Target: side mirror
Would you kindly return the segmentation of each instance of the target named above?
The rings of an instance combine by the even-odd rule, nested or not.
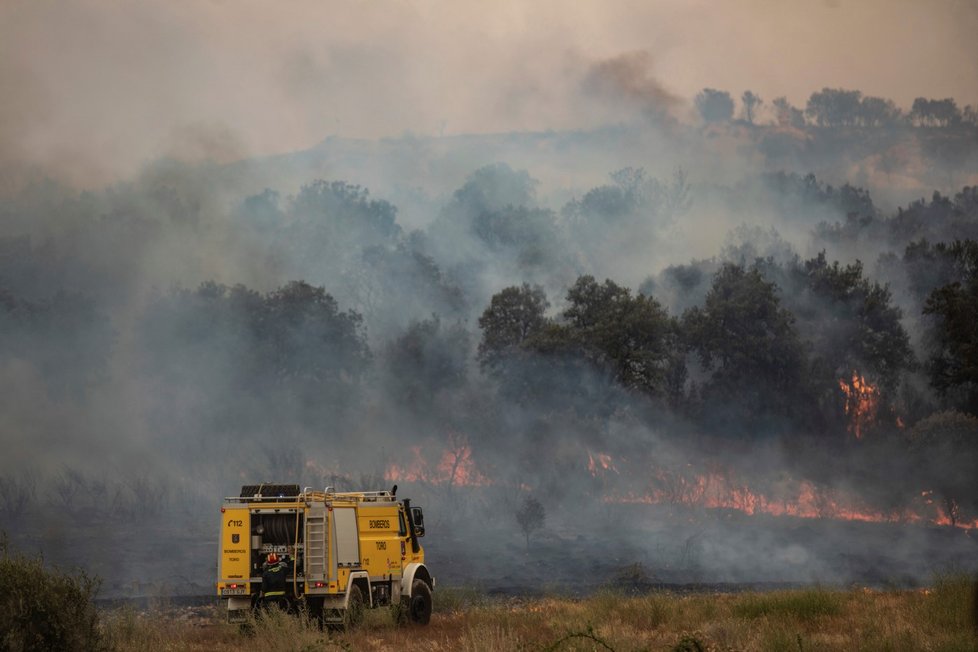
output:
[[[425,533],[422,507],[411,507],[411,519],[414,525],[414,531],[417,537],[423,537]]]

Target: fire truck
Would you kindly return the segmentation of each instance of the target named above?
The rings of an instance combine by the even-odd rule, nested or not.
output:
[[[430,619],[435,581],[424,562],[424,552],[418,540],[425,535],[422,509],[396,497],[396,484],[391,491],[335,492],[330,486],[319,492],[296,485],[264,484],[243,486],[239,495],[223,499],[219,542],[217,594],[226,601],[229,622],[244,622],[249,612],[263,606],[262,575],[270,556],[288,560],[286,593],[275,600],[288,610],[303,610],[324,625],[337,628],[355,627],[362,621],[364,609],[390,606],[396,619],[426,625]]]

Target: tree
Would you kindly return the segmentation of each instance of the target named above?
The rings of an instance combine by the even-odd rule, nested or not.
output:
[[[518,352],[526,340],[543,329],[548,322],[544,315],[549,303],[542,288],[524,283],[521,287],[513,286],[506,288],[493,296],[489,305],[479,319],[479,325],[483,332],[483,336],[478,348],[478,358],[482,367],[496,367],[506,356]]]
[[[823,88],[823,90],[812,94],[809,99],[805,111],[806,115],[813,119],[818,126],[828,127],[851,126],[857,125],[859,121],[860,110],[861,92],[857,90],[850,90]]]
[[[461,289],[444,274],[433,258],[423,253],[421,244],[400,243],[393,247],[381,245],[366,247],[354,272],[347,275],[355,298],[357,311],[363,313],[366,323],[370,324],[372,336],[379,339],[394,336],[409,323],[422,319],[434,313],[449,317],[460,317],[464,304],[464,295]]]
[[[483,297],[482,277],[488,267],[509,278],[534,279],[536,274],[545,273],[554,267],[560,254],[560,233],[553,211],[535,206],[535,189],[537,182],[525,171],[514,171],[504,163],[481,168],[471,175],[426,230],[430,253],[444,269],[451,268],[461,287]]]
[[[962,120],[962,115],[953,98],[947,98],[939,100],[932,100],[921,97],[914,99],[910,114],[911,121],[918,126],[946,127],[959,125]]]
[[[775,370],[781,375],[784,356],[779,354],[791,352],[796,346],[794,339],[793,316],[781,306],[775,292],[776,286],[765,281],[757,269],[727,263],[717,272],[703,308],[694,308],[685,315],[685,326],[691,329],[691,340],[707,367],[714,369],[722,375],[748,376],[758,371]]]
[[[743,109],[744,118],[749,124],[753,124],[756,114],[756,112],[763,102],[762,98],[749,90],[745,90],[741,98]]]
[[[813,205],[841,216],[851,216],[858,224],[873,223],[879,215],[868,190],[847,184],[838,188],[819,180],[812,172],[803,176],[796,173],[781,172],[764,175],[765,182],[774,193],[782,213],[787,217],[798,215],[809,215]],[[821,231],[829,231],[835,226],[821,225],[817,228]]]
[[[694,103],[704,121],[710,123],[725,122],[730,120],[733,114],[734,108],[734,103],[730,95],[727,91],[721,91],[709,88],[705,88],[695,98]]]
[[[85,487],[85,479],[81,472],[65,463],[62,468],[61,472],[55,479],[53,483],[53,490],[60,506],[62,506],[67,510],[71,510],[75,500]]]
[[[863,267],[860,261],[842,267],[837,261],[829,265],[824,251],[794,270],[795,282],[800,286],[797,292],[790,293],[789,305],[805,338],[812,343],[815,362],[828,376],[822,382],[834,388],[836,380],[855,370],[868,374],[887,391],[894,390],[901,372],[914,366],[914,358],[908,335],[901,323],[902,313],[899,307],[893,305],[890,289],[863,277]]]
[[[907,435],[910,450],[916,470],[928,491],[924,495],[933,493],[945,515],[952,525],[961,520],[973,518],[978,507],[978,484],[974,471],[978,466],[978,420],[975,416],[955,411],[945,411],[933,414],[914,425]]]
[[[553,210],[509,206],[497,211],[488,211],[480,213],[473,218],[471,227],[474,235],[480,240],[495,254],[509,253],[513,257],[520,268],[540,267],[556,259],[560,254],[555,248],[560,239]]]
[[[546,513],[543,506],[535,497],[529,496],[524,499],[521,506],[516,512],[515,517],[518,524],[525,537],[527,549],[529,549],[529,538],[532,533],[542,528],[545,522]]]
[[[15,358],[29,361],[43,376],[50,390],[57,394],[83,395],[97,383],[105,378],[116,335],[108,317],[91,297],[60,291],[49,298],[41,301],[24,300],[0,288],[0,359]]]
[[[749,427],[772,419],[803,420],[807,409],[798,397],[806,390],[802,375],[804,356],[791,313],[780,305],[775,285],[766,281],[757,269],[725,263],[718,271],[702,308],[696,306],[684,313],[682,325],[687,345],[696,353],[709,376],[704,388],[704,399],[710,412],[727,426]]]
[[[461,213],[472,219],[480,214],[499,211],[508,207],[533,206],[535,197],[535,189],[538,184],[525,170],[515,171],[503,162],[480,168],[470,175],[463,186],[455,191],[451,204],[448,209],[450,213],[457,214]]]
[[[803,111],[790,104],[786,97],[782,96],[774,99],[772,103],[775,110],[776,121],[781,126],[790,126],[796,128],[801,128],[805,126],[805,120]]]
[[[296,266],[293,278],[307,278],[312,269],[316,278],[336,278],[357,264],[364,248],[379,245],[393,246],[403,233],[396,221],[397,208],[388,201],[371,199],[367,189],[340,181],[318,180],[302,187],[290,204],[287,227],[280,230],[279,241],[282,248],[291,255],[288,260]]]
[[[929,334],[931,354],[927,366],[932,384],[946,400],[964,410],[978,416],[978,306],[978,241],[964,240],[947,245],[941,244],[936,246],[937,253],[953,263],[954,281],[932,291],[926,301],[923,312],[935,318]]]
[[[842,267],[837,261],[830,265],[822,252],[807,261],[792,261],[783,267],[772,262],[761,266],[767,279],[777,282],[784,290],[784,303],[794,316],[796,329],[807,350],[808,369],[805,377],[814,393],[812,406],[818,408],[819,427],[827,429],[844,424],[859,438],[868,425],[892,423],[894,417],[890,408],[903,373],[913,368],[915,361],[908,334],[902,323],[902,310],[894,304],[889,288],[863,277],[863,265],[859,261]],[[847,410],[839,384],[844,381],[852,393],[856,391],[851,380],[855,373],[860,385],[874,397],[871,406],[855,415],[851,407]]]
[[[624,258],[636,257],[636,264],[642,264],[650,248],[664,236],[663,230],[686,212],[691,205],[690,186],[684,170],[676,170],[669,181],[649,177],[644,169],[627,167],[611,173],[612,183],[592,188],[580,199],[575,199],[567,203],[562,210],[569,240],[577,247],[585,259],[583,266],[592,269],[605,269],[613,259],[621,264]],[[575,258],[564,256],[563,261]]]
[[[279,193],[267,187],[263,192],[246,198],[236,212],[235,217],[247,225],[259,231],[270,231],[282,225],[284,216],[279,206],[280,197]]]
[[[978,127],[978,106],[972,105],[966,105],[962,111],[962,121],[974,127]]]
[[[351,250],[355,253],[365,246],[389,242],[401,235],[401,227],[397,225],[397,207],[383,200],[371,199],[368,189],[341,181],[326,182],[320,179],[302,187],[292,202],[291,211],[295,223],[292,229],[299,231],[293,235],[304,238],[300,242],[317,248],[316,255],[322,256],[322,247],[339,254]]]
[[[202,284],[196,291],[179,290],[158,300],[149,310],[144,320],[142,347],[148,371],[168,379],[172,384],[198,383],[216,370],[222,370],[239,386],[261,395],[275,388],[295,396],[321,396],[324,389],[334,391],[357,386],[371,359],[360,315],[354,311],[340,311],[336,300],[323,289],[301,281],[294,281],[264,295],[239,285],[233,288],[211,282]]]
[[[593,237],[610,225],[620,225],[632,230],[652,216],[673,217],[687,211],[690,205],[690,188],[685,171],[679,169],[674,172],[672,182],[667,183],[648,176],[644,168],[625,167],[610,174],[613,184],[598,186],[588,191],[581,200],[573,200],[564,207],[563,214],[573,222],[576,228],[589,227],[585,235]]]
[[[626,388],[641,390],[652,395],[664,396],[682,389],[667,387],[667,380],[672,377],[670,373],[685,377],[676,367],[683,365],[676,325],[659,303],[653,297],[642,295],[632,296],[630,291],[609,280],[600,285],[590,276],[581,276],[568,292],[567,299],[570,305],[561,317],[566,327],[565,336],[577,344],[583,354],[595,364],[610,369],[616,381]]]
[[[10,474],[0,477],[0,515],[4,516],[6,521],[15,522],[24,514],[36,499],[37,491],[37,481],[34,470],[28,469],[22,469],[18,475]]]
[[[627,219],[644,206],[657,199],[659,185],[656,179],[647,177],[645,169],[628,167],[615,171],[610,175],[613,183],[592,188],[581,199],[570,202],[564,209],[563,213],[579,222],[583,220],[599,221],[605,224],[619,222]]]
[[[870,127],[882,127],[891,126],[899,123],[904,116],[902,112],[895,104],[892,100],[876,97],[863,97],[859,106],[859,121],[863,126]]]
[[[264,300],[263,314],[251,316],[259,345],[265,356],[266,369],[273,370],[278,382],[314,386],[327,383],[338,384],[348,381],[358,381],[371,357],[362,329],[362,317],[354,311],[341,312],[335,299],[322,288],[300,281],[293,281],[267,295]]]
[[[318,180],[302,187],[292,202],[291,211],[294,218],[318,235],[366,244],[388,241],[402,233],[396,222],[396,207],[385,200],[372,200],[367,189],[341,181],[328,182],[324,180]]]
[[[401,399],[403,405],[420,413],[434,412],[434,402],[440,392],[464,385],[470,351],[467,330],[459,323],[445,328],[436,314],[429,319],[412,323],[401,336],[389,344],[385,351],[386,366],[390,372],[391,394]]]

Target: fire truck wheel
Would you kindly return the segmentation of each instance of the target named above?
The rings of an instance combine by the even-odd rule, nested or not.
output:
[[[429,623],[432,611],[432,598],[430,589],[426,583],[419,579],[413,581],[412,590],[412,595],[409,601],[408,617],[413,624],[426,625]]]
[[[344,619],[344,624],[347,630],[351,630],[360,626],[364,619],[364,603],[362,593],[359,587],[355,584],[350,587],[350,592],[348,604]]]

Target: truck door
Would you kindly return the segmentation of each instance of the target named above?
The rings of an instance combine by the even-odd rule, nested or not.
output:
[[[359,537],[358,533],[356,511],[355,507],[335,507],[332,511],[335,541],[335,558],[338,566],[360,566]]]

